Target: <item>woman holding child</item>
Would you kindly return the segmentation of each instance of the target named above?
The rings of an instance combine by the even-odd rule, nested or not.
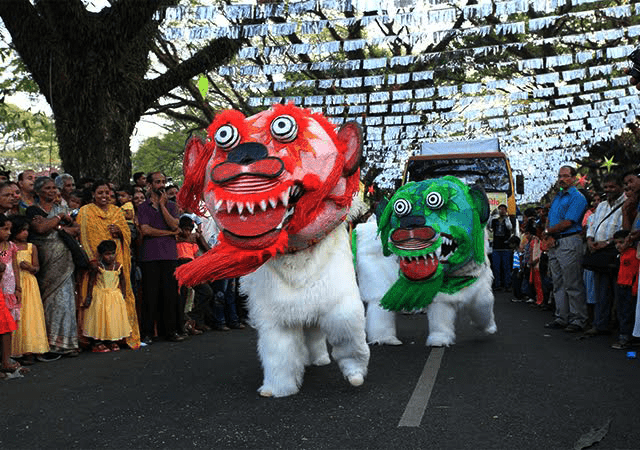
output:
[[[91,261],[98,261],[97,247],[103,240],[112,240],[116,242],[116,260],[122,267],[125,274],[129,274],[131,269],[131,256],[130,252],[131,238],[130,230],[121,208],[111,203],[111,189],[107,181],[96,181],[92,187],[92,202],[80,208],[76,220],[80,227],[81,233],[81,242]],[[140,336],[134,294],[131,287],[130,277],[126,275],[125,300],[127,313],[132,332],[130,336],[126,338],[126,344],[134,350],[140,347]],[[82,298],[86,298],[88,275],[83,278],[82,289]]]

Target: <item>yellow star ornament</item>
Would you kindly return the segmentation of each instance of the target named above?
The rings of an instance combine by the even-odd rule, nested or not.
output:
[[[619,164],[615,162],[613,162],[614,157],[612,156],[610,159],[606,157],[605,158],[605,162],[601,164],[600,168],[601,167],[608,169],[607,170],[607,172],[610,172],[613,166],[617,166]]]

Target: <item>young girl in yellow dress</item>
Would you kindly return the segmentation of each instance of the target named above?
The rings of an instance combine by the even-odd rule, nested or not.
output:
[[[43,307],[39,287],[35,275],[39,269],[39,265],[37,247],[27,241],[29,224],[25,216],[15,216],[11,218],[12,225],[10,239],[17,247],[17,259],[20,275],[20,284],[22,288],[22,302],[21,319],[18,323],[18,327],[12,338],[12,357],[20,358],[23,365],[33,364],[35,355],[42,354],[49,352],[49,346]]]
[[[94,339],[92,352],[101,352],[118,351],[120,347],[116,341],[129,336],[132,331],[128,318],[124,297],[126,286],[125,276],[121,265],[116,260],[116,243],[111,240],[105,240],[98,245],[97,250],[99,257],[98,268],[90,276],[88,292],[83,307],[87,308],[84,314],[84,335]]]

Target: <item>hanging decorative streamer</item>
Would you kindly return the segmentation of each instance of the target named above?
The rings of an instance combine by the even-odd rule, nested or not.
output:
[[[513,79],[443,86],[438,81],[438,71],[455,70],[460,59],[519,51],[525,44],[520,42],[431,53],[410,54],[396,57],[341,61],[325,60],[307,64],[282,63],[259,66],[249,64],[221,67],[219,75],[251,77],[233,84],[235,88],[257,93],[247,101],[252,106],[267,106],[275,102],[291,101],[331,116],[334,123],[355,119],[365,126],[368,160],[384,169],[376,183],[381,187],[392,187],[406,158],[412,153],[405,141],[478,138],[488,133],[499,138],[514,166],[536,181],[526,196],[534,201],[542,192],[546,172],[555,174],[558,164],[584,152],[587,145],[616,136],[626,125],[636,119],[638,96],[628,85],[626,77],[617,74],[634,46],[625,45],[625,38],[635,41],[640,32],[640,25],[569,35],[556,35],[532,40],[534,45],[558,45],[589,41],[598,43],[601,49],[523,60],[505,60],[491,66],[476,65],[477,70],[509,67],[521,73]],[[164,34],[174,39],[210,39],[221,36],[255,38],[296,34],[303,38],[321,33],[326,29],[356,25],[396,25],[415,30],[405,35],[325,42],[313,41],[293,44],[243,48],[238,55],[241,60],[260,56],[282,58],[288,55],[326,55],[341,51],[352,52],[364,49],[369,42],[383,47],[399,39],[414,45],[428,45],[444,38],[520,34],[542,31],[573,18],[624,18],[640,13],[640,6],[625,5],[545,16],[523,23],[521,19],[509,22],[509,17],[532,10],[540,14],[556,13],[558,7],[567,4],[562,0],[517,0],[464,6],[459,11],[443,3],[439,9],[406,12],[394,2],[315,0],[271,4],[229,5],[223,7],[178,8],[166,15],[176,22],[194,18],[207,23],[167,28]],[[319,8],[356,12],[354,16],[315,21],[307,20],[265,24],[218,26],[220,16],[234,21],[302,16]],[[458,30],[442,29],[460,17],[477,20],[493,15],[500,18],[500,24],[474,26]],[[343,77],[318,80],[285,80],[285,74],[306,72],[342,73]],[[320,91],[308,96],[282,97],[287,89],[302,86]],[[444,60],[435,71],[414,72],[411,65]],[[437,88],[403,89],[409,82],[435,80]],[[354,76],[349,71],[362,70],[373,71],[393,68],[394,74],[371,73],[365,76]],[[345,95],[321,95],[329,88],[341,88]],[[571,5],[592,3],[588,0],[570,0]],[[367,93],[357,91],[370,87],[384,90]],[[622,40],[618,45],[606,49],[606,44]],[[576,97],[587,104],[573,105]],[[359,16],[366,9],[375,15]],[[275,77],[273,81],[265,81],[265,76]],[[560,153],[549,149],[563,147]],[[259,92],[270,92],[268,97]],[[581,65],[579,69],[568,66]]]

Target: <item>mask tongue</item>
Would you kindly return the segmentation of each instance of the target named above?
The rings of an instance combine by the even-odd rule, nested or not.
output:
[[[276,241],[268,248],[256,250],[241,250],[234,246],[229,244],[223,234],[220,235],[219,244],[203,255],[192,261],[177,268],[175,272],[179,285],[193,286],[213,280],[239,277],[250,273],[256,270],[270,258],[286,251],[288,240],[288,233],[282,230]]]

